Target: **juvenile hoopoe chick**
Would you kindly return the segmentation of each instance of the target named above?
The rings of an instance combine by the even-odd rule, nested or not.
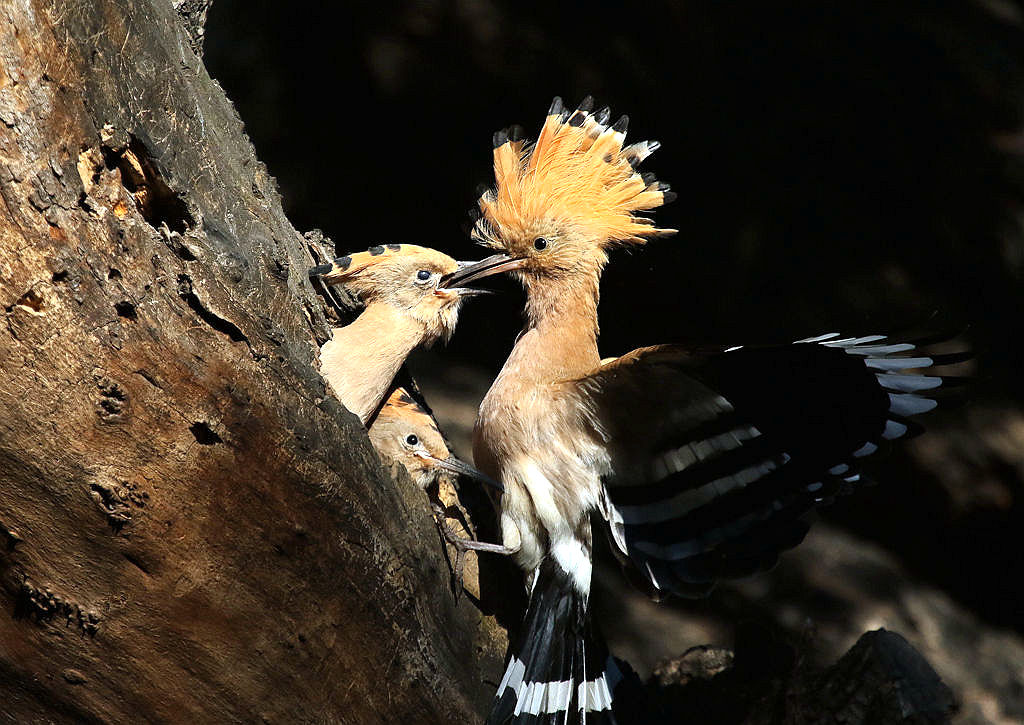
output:
[[[444,284],[442,278],[467,265],[433,249],[407,244],[388,244],[339,258],[310,270],[310,277],[319,277],[327,284],[343,284],[365,302],[365,308],[356,320],[347,326],[334,329],[332,339],[321,347],[321,372],[344,405],[358,416],[365,425],[378,409],[396,374],[411,351],[420,346],[429,346],[439,339],[448,340],[454,331],[463,298],[487,292]]]
[[[489,486],[500,492],[502,488],[500,483],[452,455],[432,415],[418,403],[404,388],[398,387],[391,394],[373,420],[368,430],[369,437],[376,450],[402,465],[414,480],[429,496],[436,523],[443,537],[456,548],[455,574],[457,591],[461,590],[464,554],[467,550],[501,552],[501,546],[459,537],[448,525],[446,507],[441,499],[438,485],[444,476],[466,476]]]
[[[500,489],[500,484],[471,466],[452,455],[432,415],[417,403],[404,388],[399,387],[394,389],[369,427],[368,432],[370,439],[376,450],[401,464],[420,487],[427,491],[445,474],[457,476],[464,475]]]
[[[488,723],[614,723],[611,702],[618,674],[589,618],[593,520],[608,536],[615,551],[654,591],[696,596],[708,593],[718,578],[745,575],[771,565],[780,551],[798,544],[807,529],[804,515],[859,479],[853,462],[915,427],[908,417],[932,409],[936,402],[918,394],[943,384],[943,377],[903,372],[956,361],[934,355],[898,356],[916,349],[913,343],[886,344],[881,336],[842,339],[830,334],[785,346],[699,351],[671,345],[645,348],[602,362],[597,346],[599,282],[609,249],[672,232],[637,214],[671,200],[667,187],[635,169],[659,144],[645,141],[623,148],[626,116],[610,126],[608,109],[592,114],[589,100],[568,114],[556,98],[535,144],[529,147],[517,133],[494,135],[495,188],[481,196],[475,238],[501,252],[446,279],[449,285],[511,271],[526,287],[526,321],[509,358],[481,404],[474,434],[475,465],[502,482],[501,524],[504,546],[532,582],[530,603]]]

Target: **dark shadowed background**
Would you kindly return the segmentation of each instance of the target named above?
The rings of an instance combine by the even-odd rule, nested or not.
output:
[[[828,660],[866,628],[885,625],[910,635],[983,722],[1024,717],[1024,651],[1016,635],[1024,631],[1024,428],[1021,347],[1024,268],[1024,133],[1024,9],[1010,0],[899,2],[608,2],[527,4],[501,0],[347,3],[215,1],[207,23],[206,64],[236,104],[259,154],[277,179],[292,221],[300,229],[322,228],[342,253],[392,241],[424,243],[465,259],[483,256],[462,231],[477,183],[490,181],[490,135],[496,129],[520,122],[534,136],[554,94],[576,104],[586,93],[630,118],[631,139],[656,138],[664,145],[645,165],[680,193],[677,202],[657,214],[660,225],[678,228],[680,235],[613,257],[602,286],[602,354],[616,355],[638,346],[666,342],[782,342],[833,330],[863,335],[916,325],[929,330],[969,328],[961,338],[978,351],[967,405],[938,412],[927,419],[931,432],[868,466],[879,485],[837,503],[802,548],[788,555],[773,573],[723,589],[708,600],[663,610],[621,593],[603,595],[614,647],[648,672],[657,658],[703,642],[730,643],[736,620],[768,620],[792,635],[817,628],[816,654]],[[452,344],[413,361],[431,403],[464,456],[474,409],[518,332],[521,292],[501,282],[508,295],[468,306]],[[994,668],[986,686],[955,668]],[[963,692],[972,686],[996,693],[997,707]]]

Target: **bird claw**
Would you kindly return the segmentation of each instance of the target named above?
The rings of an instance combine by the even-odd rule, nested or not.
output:
[[[447,523],[448,514],[444,506],[436,502],[432,502],[432,507],[435,523],[443,539],[455,549],[455,560],[453,564],[454,594],[456,601],[458,601],[464,588],[464,568],[466,552],[470,551],[485,552],[508,555],[516,552],[500,544],[493,544],[459,536]]]
[[[432,507],[436,526],[443,539],[455,548],[455,560],[453,564],[453,577],[454,597],[457,603],[460,598],[464,585],[464,571],[465,555],[468,549],[465,545],[469,540],[458,536],[447,523],[447,515],[443,506],[435,503]]]

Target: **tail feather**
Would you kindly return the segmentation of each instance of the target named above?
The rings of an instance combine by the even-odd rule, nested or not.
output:
[[[546,559],[539,568],[530,603],[521,629],[512,649],[507,667],[486,725],[583,725],[617,725],[612,711],[612,692],[621,676],[608,652],[606,645],[590,618],[586,598],[576,588],[571,579],[553,559]]]

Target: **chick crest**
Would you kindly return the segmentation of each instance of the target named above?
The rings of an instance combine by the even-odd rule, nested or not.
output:
[[[467,290],[445,288],[440,284],[443,277],[460,269],[455,259],[434,249],[408,244],[388,244],[372,247],[366,251],[337,258],[333,262],[313,269],[311,273],[330,284],[341,284],[358,296],[367,305],[379,302],[396,308],[421,323],[424,328],[424,343],[428,345],[439,339],[449,341],[457,324],[460,305]]]
[[[623,148],[628,119],[625,115],[609,126],[610,108],[592,113],[593,102],[588,96],[572,114],[565,110],[560,98],[555,98],[535,144],[528,144],[518,127],[496,133],[492,142],[496,186],[483,192],[478,201],[480,215],[471,234],[478,242],[528,260],[521,269],[549,275],[572,271],[580,266],[601,268],[607,260],[605,250],[616,245],[642,244],[651,236],[673,234],[675,230],[655,227],[653,220],[636,213],[655,209],[676,197],[666,184],[658,182],[651,174],[639,174],[635,168],[661,145],[655,141],[642,141]]]

